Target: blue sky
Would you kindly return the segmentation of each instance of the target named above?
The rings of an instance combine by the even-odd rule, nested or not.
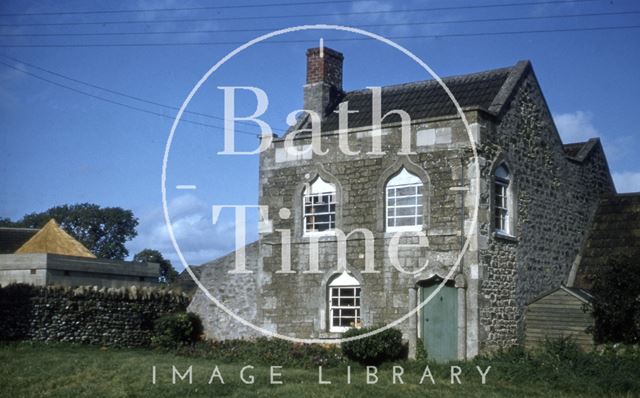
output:
[[[485,2],[455,1],[361,1],[303,5],[255,7],[266,2],[162,1],[127,2],[50,1],[3,1],[0,5],[0,62],[0,79],[0,182],[0,216],[16,219],[29,212],[41,211],[58,204],[88,202],[131,209],[140,219],[139,236],[128,245],[132,254],[146,247],[158,249],[177,264],[162,217],[160,183],[162,156],[175,111],[202,74],[238,44],[271,30],[295,25],[325,23],[360,27],[393,38],[420,57],[442,77],[513,65],[520,59],[530,59],[565,143],[601,137],[619,192],[640,191],[640,162],[636,153],[640,145],[636,119],[640,86],[640,29],[575,30],[640,25],[640,5],[630,0],[555,1],[489,0]],[[257,204],[257,157],[223,157],[216,154],[222,146],[222,85],[258,86],[268,92],[270,104],[264,118],[276,130],[285,128],[285,115],[302,106],[306,49],[323,37],[326,45],[345,54],[344,87],[348,90],[431,78],[415,64],[382,44],[358,39],[352,34],[316,30],[282,37],[287,43],[258,45],[230,61],[203,86],[187,110],[197,113],[184,116],[201,124],[180,124],[169,164],[169,202],[176,233],[188,261],[195,265],[214,258],[233,248],[231,215],[227,211],[218,225],[210,225],[211,204]],[[253,111],[252,96],[240,96],[238,114]],[[249,134],[238,136],[239,147],[255,148],[256,139]],[[196,191],[175,191],[175,184],[196,184]],[[251,7],[187,10],[183,8],[216,7],[242,4]],[[135,10],[131,12],[69,14],[69,12]],[[81,84],[78,80],[113,91],[109,92]],[[249,133],[258,131],[251,126],[241,126]],[[163,106],[134,100],[131,95]],[[556,32],[522,33],[515,32],[551,30]]]

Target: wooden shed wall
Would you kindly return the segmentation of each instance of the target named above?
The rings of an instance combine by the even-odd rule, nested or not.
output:
[[[593,348],[593,339],[591,334],[586,333],[585,329],[593,324],[593,319],[589,312],[583,312],[583,301],[561,289],[558,290],[530,304],[527,309],[525,321],[525,343],[526,347],[532,347],[544,341],[546,337],[553,339],[571,335],[579,345],[585,348]]]

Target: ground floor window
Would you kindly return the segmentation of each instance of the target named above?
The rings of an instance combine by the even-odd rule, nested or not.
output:
[[[353,327],[360,325],[361,321],[361,290],[359,282],[352,276],[345,272],[343,272],[329,284],[329,329],[333,332],[343,332]]]

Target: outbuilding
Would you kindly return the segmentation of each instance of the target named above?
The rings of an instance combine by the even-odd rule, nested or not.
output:
[[[525,316],[525,345],[529,348],[538,345],[547,339],[555,339],[569,336],[575,339],[576,343],[582,347],[588,349],[593,347],[594,343],[592,335],[588,332],[588,328],[594,325],[594,321],[590,309],[592,297],[589,293],[582,289],[571,287],[561,286],[538,297],[529,303]]]

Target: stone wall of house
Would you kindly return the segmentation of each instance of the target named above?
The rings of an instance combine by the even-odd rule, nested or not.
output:
[[[339,337],[328,332],[328,280],[337,274],[338,257],[335,236],[318,238],[318,272],[310,273],[310,240],[302,231],[302,194],[304,187],[318,176],[336,185],[338,200],[336,226],[347,234],[359,228],[370,230],[374,237],[374,255],[375,273],[365,273],[365,242],[361,233],[355,233],[349,237],[346,253],[347,268],[362,284],[362,317],[365,325],[383,325],[402,317],[411,309],[410,298],[418,281],[429,279],[436,275],[452,277],[461,270],[451,270],[462,244],[460,231],[469,220],[473,203],[463,199],[459,191],[452,191],[451,187],[468,186],[468,171],[471,155],[468,134],[458,117],[418,121],[412,128],[416,154],[398,156],[401,144],[399,127],[383,129],[382,143],[384,155],[371,155],[371,132],[355,131],[349,134],[349,145],[352,151],[360,151],[360,155],[348,156],[338,150],[338,137],[334,134],[323,135],[322,146],[330,151],[327,155],[293,155],[285,152],[282,140],[275,141],[270,150],[262,154],[260,171],[260,204],[269,206],[270,230],[262,234],[259,244],[247,246],[247,270],[253,274],[230,274],[234,267],[234,253],[205,265],[201,280],[211,294],[240,316],[269,331],[297,338],[316,338]],[[423,180],[427,200],[424,229],[428,235],[428,248],[401,248],[399,255],[402,267],[412,273],[429,261],[427,268],[418,274],[400,273],[389,261],[388,247],[392,234],[384,232],[384,186],[403,166]],[[189,309],[203,316],[208,336],[214,338],[252,337],[257,332],[236,321],[220,310],[205,294],[198,291]],[[285,246],[290,252],[291,273],[282,273],[282,231],[291,231],[291,244]],[[408,319],[397,326],[408,336],[415,331]],[[409,235],[400,242],[406,244],[418,244],[418,239]],[[299,150],[311,142],[307,138],[294,141]],[[478,113],[470,112],[466,116],[473,125]],[[281,217],[280,208],[289,209],[289,217]]]
[[[189,301],[189,296],[155,288],[109,288],[79,287],[75,289],[60,287],[40,287],[18,284],[0,287],[0,339],[21,339],[45,341],[84,343],[107,346],[128,347],[149,345],[153,327],[153,321],[160,316],[168,313],[185,311]]]
[[[511,171],[514,189],[516,216],[512,240],[495,236],[492,226],[492,216],[490,211],[485,212],[480,224],[481,239],[486,242],[479,252],[484,276],[480,291],[480,340],[485,348],[515,344],[522,339],[523,315],[526,304],[536,296],[565,282],[573,262],[581,247],[601,194],[614,190],[602,150],[599,143],[583,161],[568,159],[534,75],[528,72],[498,125],[488,119],[483,124],[487,126],[481,153],[486,160],[483,173],[485,191],[482,196],[481,207],[491,210],[492,194],[492,170],[503,160]]]
[[[322,147],[330,152],[325,155],[310,154],[295,156],[286,153],[282,141],[276,141],[271,150],[262,155],[260,180],[261,192],[260,203],[269,207],[273,233],[262,234],[261,247],[262,271],[260,318],[266,328],[292,337],[315,338],[338,337],[328,331],[328,282],[337,272],[338,258],[336,238],[332,236],[318,238],[318,273],[310,273],[310,238],[302,234],[302,196],[304,188],[319,176],[337,186],[337,214],[336,227],[347,234],[361,227],[372,232],[374,239],[374,255],[375,273],[365,273],[365,242],[361,233],[355,233],[349,238],[346,253],[346,265],[362,286],[362,318],[365,325],[384,325],[406,315],[411,308],[410,299],[417,282],[429,279],[437,274],[445,278],[454,264],[461,247],[461,229],[470,216],[472,203],[463,200],[460,191],[452,191],[451,187],[468,186],[468,171],[471,155],[468,134],[459,117],[416,121],[412,128],[414,155],[399,155],[401,134],[398,127],[383,129],[382,142],[383,154],[367,154],[371,149],[371,131],[354,131],[349,134],[349,148],[361,154],[348,156],[338,150],[338,136],[331,134],[323,135]],[[423,180],[426,202],[424,229],[428,236],[428,248],[402,248],[399,255],[402,267],[410,273],[402,273],[390,263],[388,249],[392,233],[384,232],[385,183],[403,167]],[[292,273],[281,273],[282,255],[281,230],[291,231],[290,253]],[[412,331],[408,319],[398,325],[407,338]],[[407,233],[400,243],[417,244],[418,238]],[[308,138],[294,142],[300,150],[309,144]],[[281,218],[279,212],[282,207],[290,210],[289,218]],[[478,116],[474,111],[467,115],[472,125]],[[427,262],[429,266],[421,273],[411,274]],[[460,271],[453,270],[452,276]]]
[[[263,275],[258,266],[258,243],[254,242],[245,247],[245,268],[252,273],[237,274],[229,272],[235,270],[236,262],[236,253],[234,252],[208,263],[203,264],[199,280],[207,290],[207,294],[197,287],[187,310],[201,315],[204,330],[207,338],[216,340],[249,338],[259,336],[259,332],[233,318],[230,314],[219,307],[211,298],[215,298],[231,312],[245,320],[257,323],[257,327],[262,325],[258,322],[257,310],[262,300],[259,290],[259,281]]]

